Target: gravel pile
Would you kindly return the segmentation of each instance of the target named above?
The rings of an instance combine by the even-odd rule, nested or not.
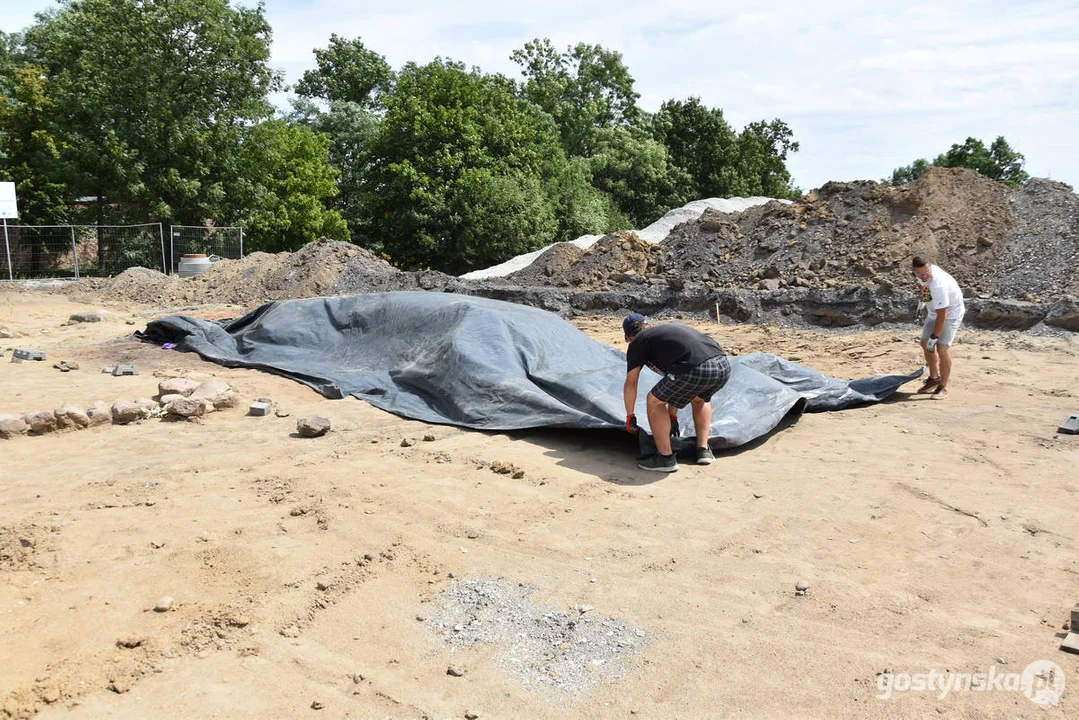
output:
[[[1068,185],[1043,179],[1032,179],[1009,198],[1015,221],[1004,244],[997,271],[989,284],[989,292],[994,296],[1036,300],[1062,293],[1079,297],[1079,198]]]
[[[538,608],[530,598],[538,588],[523,584],[512,584],[500,578],[482,578],[455,582],[436,602],[437,612],[426,619],[428,631],[439,636],[450,652],[476,645],[492,645],[497,648],[496,661],[502,670],[531,690],[567,696],[585,694],[598,684],[612,682],[635,670],[634,655],[647,640],[645,631],[631,626],[615,618],[596,615],[590,607],[583,605],[569,612]]]

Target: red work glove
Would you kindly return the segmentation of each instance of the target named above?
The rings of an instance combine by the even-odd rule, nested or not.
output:
[[[635,414],[631,414],[626,417],[625,428],[628,433],[632,434],[636,434],[638,431],[638,426]]]

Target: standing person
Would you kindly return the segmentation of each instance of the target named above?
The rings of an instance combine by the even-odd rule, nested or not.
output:
[[[659,472],[675,472],[679,467],[671,448],[670,433],[672,418],[676,418],[678,410],[691,403],[696,435],[696,463],[704,466],[716,460],[708,444],[711,420],[710,398],[727,383],[731,370],[728,359],[719,344],[712,338],[685,325],[674,323],[652,326],[644,315],[632,312],[623,322],[625,338],[629,345],[627,352],[627,375],[624,387],[627,432],[637,432],[634,410],[641,368],[645,365],[664,376],[646,396],[647,415],[658,454],[638,460],[638,468]]]
[[[927,306],[929,312],[923,326],[920,342],[929,371],[929,377],[917,392],[921,393],[932,392],[932,399],[941,400],[946,398],[952,367],[950,350],[965,313],[965,305],[962,292],[957,282],[951,275],[921,256],[915,256],[912,261],[913,271],[918,283],[921,294],[920,300]]]

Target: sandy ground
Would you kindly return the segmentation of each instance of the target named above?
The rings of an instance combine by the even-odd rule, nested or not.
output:
[[[0,357],[0,413],[20,414],[73,402],[153,396],[160,378],[193,370],[226,378],[244,398],[241,406],[192,422],[156,421],[0,441],[0,718],[373,718],[820,717],[1065,718],[1079,708],[1079,657],[1058,650],[1070,608],[1079,601],[1079,436],[1054,434],[1061,420],[1079,409],[1079,339],[968,332],[957,343],[952,396],[944,403],[904,394],[878,406],[806,416],[707,467],[686,466],[670,477],[636,470],[633,441],[621,433],[557,432],[483,433],[404,420],[352,399],[327,401],[300,384],[256,371],[226,369],[125,338],[155,314],[147,308],[112,308],[105,323],[62,325],[72,311],[94,308],[55,295],[0,292],[0,324],[17,334],[0,346],[45,349],[49,362],[14,364]],[[480,577],[536,586],[535,605],[560,613],[588,604],[592,618],[614,618],[640,630],[627,673],[570,695],[525,685],[497,661],[498,647],[450,648],[430,618],[452,584]],[[841,378],[908,371],[921,364],[912,330],[832,333],[700,324],[734,352],[773,351]],[[881,700],[878,673],[1019,673],[1037,659],[1059,664],[1068,686],[1058,707],[1041,708],[1016,691],[897,692]],[[296,418],[310,413],[330,417],[335,430],[314,441],[294,437]],[[579,328],[603,342],[621,342],[617,318],[577,320]],[[290,417],[248,417],[246,405],[267,395]],[[141,375],[116,378],[99,370],[116,362],[136,363]],[[525,470],[521,479],[491,471],[499,459]],[[78,360],[81,370],[61,374],[52,362]],[[162,595],[175,598],[171,612],[152,612]],[[208,308],[203,316],[230,316],[231,309]],[[793,592],[799,579],[810,583],[804,597]]]

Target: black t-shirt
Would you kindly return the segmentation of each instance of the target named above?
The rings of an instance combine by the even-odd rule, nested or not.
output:
[[[638,333],[630,343],[627,350],[627,371],[646,365],[662,374],[680,374],[685,373],[711,358],[724,355],[723,350],[714,339],[690,327],[676,323],[668,323],[660,325],[647,327]]]

